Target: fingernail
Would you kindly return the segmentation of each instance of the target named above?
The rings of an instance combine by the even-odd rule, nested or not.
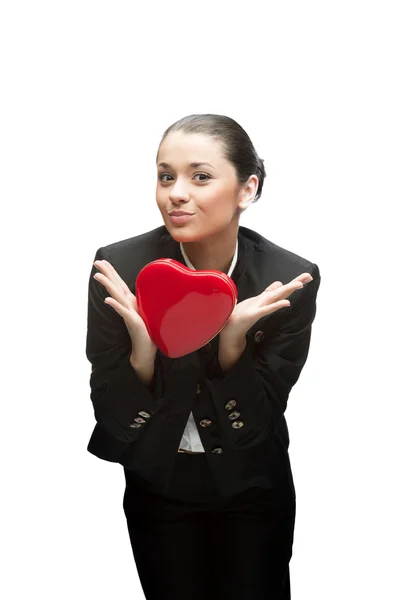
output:
[[[305,279],[304,282],[304,283],[308,283],[313,280],[313,277],[309,277]]]

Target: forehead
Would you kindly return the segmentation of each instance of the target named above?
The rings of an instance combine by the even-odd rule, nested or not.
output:
[[[165,162],[175,167],[174,163],[188,164],[192,162],[202,162],[204,161],[212,163],[215,167],[220,167],[226,162],[222,154],[222,149],[218,141],[211,137],[203,134],[195,133],[189,134],[181,132],[171,132],[163,141],[159,148],[158,157],[158,163]]]

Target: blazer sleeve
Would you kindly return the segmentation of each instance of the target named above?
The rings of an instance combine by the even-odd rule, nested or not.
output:
[[[148,388],[142,383],[130,362],[131,340],[123,319],[112,306],[105,304],[104,300],[109,294],[105,287],[92,276],[99,270],[93,264],[88,287],[86,355],[92,366],[90,380],[90,397],[93,405],[96,421],[114,437],[125,442],[132,442],[138,439],[149,426],[149,421],[155,417],[164,404],[162,367],[158,350],[155,360],[153,380]],[[94,261],[105,259],[112,263],[105,248],[103,247],[97,250]]]
[[[316,314],[316,298],[321,279],[318,266],[313,263],[313,268],[307,271],[314,277],[312,281],[296,292],[295,299],[291,299],[291,306],[286,309],[279,309],[286,311],[280,326],[268,334],[266,318],[264,339],[253,347],[247,332],[247,344],[241,356],[231,369],[224,373],[219,363],[217,351],[204,375],[218,416],[222,433],[235,447],[246,447],[254,445],[272,433],[285,412],[290,391],[298,379],[307,359],[310,344],[312,324]],[[241,414],[234,420],[243,422],[242,427],[234,428],[233,421],[229,417],[232,413],[232,409],[225,404],[234,399],[236,403],[233,409]]]

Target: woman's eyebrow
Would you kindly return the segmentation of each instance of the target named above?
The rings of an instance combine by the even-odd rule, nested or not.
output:
[[[196,168],[203,165],[207,165],[213,168],[215,168],[213,165],[207,162],[193,162],[188,165],[188,166],[194,168]],[[171,168],[171,167],[172,166],[165,162],[162,162],[158,164],[158,167]]]

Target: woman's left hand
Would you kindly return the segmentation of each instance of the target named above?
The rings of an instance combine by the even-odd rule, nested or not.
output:
[[[279,281],[274,282],[258,295],[247,299],[237,304],[224,327],[220,332],[221,338],[230,345],[241,345],[247,332],[259,319],[280,309],[290,305],[290,301],[285,299],[296,290],[301,288],[313,279],[309,273],[303,273],[295,278],[289,283],[284,285]]]

